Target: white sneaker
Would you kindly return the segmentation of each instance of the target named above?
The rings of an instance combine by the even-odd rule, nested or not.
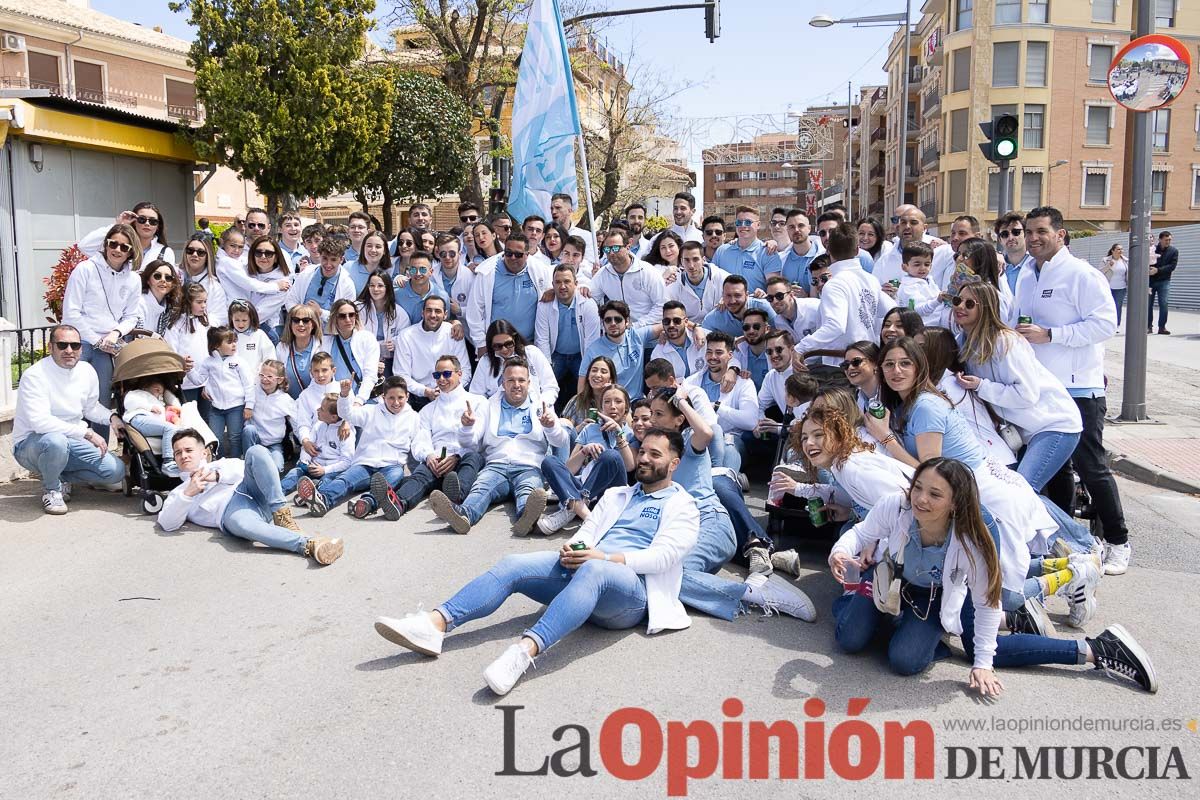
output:
[[[381,636],[389,641],[418,653],[429,656],[438,656],[441,652],[445,633],[436,629],[430,620],[427,612],[420,611],[408,614],[402,619],[383,617],[378,618],[374,625],[375,629]]]
[[[51,490],[43,493],[42,501],[45,513],[53,515],[63,515],[69,512],[63,497],[63,493],[59,490]]]
[[[1073,572],[1073,578],[1063,589],[1063,593],[1067,599],[1069,607],[1068,625],[1081,629],[1094,615],[1098,605],[1095,595],[1101,576],[1101,572],[1090,555],[1071,560],[1071,568]]]
[[[763,601],[761,605],[768,615],[777,612],[789,615],[807,622],[816,622],[817,613],[814,605],[808,595],[790,581],[778,575],[772,574],[761,588],[757,588],[757,594]]]
[[[534,660],[520,643],[511,645],[494,661],[485,669],[484,674],[485,681],[494,693],[501,696],[506,695],[529,667],[533,665]]]
[[[780,570],[789,573],[798,577],[800,574],[800,566],[798,552],[793,549],[782,551],[778,551],[771,554],[771,563],[774,570]]]
[[[543,534],[550,535],[558,532],[575,518],[576,514],[571,505],[562,505],[558,511],[548,514],[546,514],[539,518],[536,524],[537,529]]]
[[[1105,575],[1122,575],[1127,572],[1131,556],[1131,545],[1126,543],[1119,545],[1106,545],[1103,562],[1103,570]]]

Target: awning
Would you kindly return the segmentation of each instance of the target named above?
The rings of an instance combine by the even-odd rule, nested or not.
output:
[[[129,115],[119,119],[114,117],[113,110],[55,98],[53,104],[17,98],[0,98],[0,120],[7,116],[10,120],[0,122],[0,146],[10,132],[31,140],[190,164],[197,159],[193,148],[176,134],[178,126],[168,121]]]

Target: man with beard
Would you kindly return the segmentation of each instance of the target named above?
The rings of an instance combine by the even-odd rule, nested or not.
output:
[[[749,291],[746,279],[740,275],[730,274],[724,281],[722,287],[722,305],[707,314],[702,325],[708,330],[721,330],[735,337],[741,336],[743,332],[743,318],[749,309],[762,310],[770,321],[774,315],[766,301],[748,297]]]
[[[902,253],[905,245],[914,242],[925,241],[926,227],[926,216],[917,207],[909,204],[903,204],[896,208],[898,240],[893,250],[882,252],[871,273],[889,297],[894,298],[899,287],[889,282],[902,280],[904,274],[902,267]],[[937,244],[931,241],[930,246],[935,248],[931,275],[941,290],[945,291],[954,270],[955,251],[945,243]]]
[[[705,260],[702,245],[695,242],[685,242],[681,248],[680,259],[681,270],[678,277],[666,286],[666,300],[676,301],[682,304],[689,319],[697,323],[703,322],[704,318],[722,302],[724,280],[729,276],[726,272]]]

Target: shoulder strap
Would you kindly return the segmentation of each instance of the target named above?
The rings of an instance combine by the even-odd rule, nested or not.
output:
[[[340,354],[344,362],[350,370],[355,384],[361,385],[362,381],[361,375],[354,371],[351,360],[346,351],[341,336],[334,333],[334,340]]]

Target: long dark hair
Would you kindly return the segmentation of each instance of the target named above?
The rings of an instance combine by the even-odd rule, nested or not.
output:
[[[357,298],[357,303],[360,309],[360,315],[365,319],[367,309],[374,311],[374,302],[370,295],[370,285],[372,279],[379,277],[385,287],[383,317],[389,325],[396,317],[396,311],[397,307],[393,283],[389,276],[386,272],[375,271],[369,276]],[[387,256],[385,251],[384,260]]]
[[[291,274],[288,262],[280,246],[273,237],[266,235],[261,235],[254,238],[247,248],[247,272],[252,277],[256,277],[261,274],[268,274],[258,272],[256,259],[253,252],[262,244],[269,244],[273,249],[274,255],[273,259],[274,269],[280,270],[285,276]]]
[[[982,518],[978,488],[972,471],[960,461],[939,456],[924,461],[915,469],[908,493],[910,498],[912,489],[918,479],[929,470],[933,470],[949,484],[953,495],[953,503],[950,520],[955,534],[973,546],[964,550],[973,569],[977,569],[972,552],[972,548],[982,555],[988,575],[986,595],[985,599],[990,606],[999,606],[1001,601],[1001,570],[995,543]],[[908,502],[911,508],[911,498]]]
[[[924,321],[920,314],[914,310],[904,307],[898,306],[888,310],[883,319],[883,324],[887,323],[889,317],[899,315],[899,324],[905,336],[914,338],[925,330]],[[880,338],[881,346],[883,342],[881,324]]]
[[[854,224],[856,235],[859,227],[865,224],[869,225],[873,228],[876,239],[875,244],[873,248],[865,250],[870,254],[873,259],[877,259],[882,251],[882,247],[885,241],[885,237],[883,228],[880,222],[874,217],[869,216],[860,219]]]
[[[184,284],[194,282],[195,278],[188,272],[186,251],[188,247],[194,244],[202,247],[205,253],[205,270],[209,278],[216,278],[213,249],[210,238],[199,232],[192,234],[182,248],[178,270]]]
[[[670,229],[666,229],[658,236],[653,245],[650,252],[644,260],[650,265],[666,266],[667,262],[660,254],[659,249],[663,241],[668,239],[674,240],[677,246],[678,253],[676,266],[679,265],[682,254],[682,250],[683,240],[679,235]]]
[[[165,229],[165,217],[157,205],[149,201],[142,201],[133,206],[131,212],[136,215],[141,211],[148,209],[152,210],[156,213],[158,220],[158,224],[157,231],[155,235],[159,243],[164,249],[168,247],[167,237]]]
[[[516,328],[505,319],[496,319],[491,322],[487,329],[485,338],[486,346],[485,356],[488,361],[490,370],[493,377],[497,377],[501,374],[506,360],[496,355],[492,347],[492,341],[498,334],[508,334],[513,338],[514,344],[513,356],[518,356],[525,360],[527,342]]]
[[[172,327],[182,318],[187,319],[187,329],[190,334],[196,331],[195,321],[199,320],[203,326],[208,327],[209,323],[208,315],[196,316],[191,313],[192,304],[199,294],[207,294],[207,290],[202,283],[194,282],[186,285],[181,292],[177,303],[169,312],[170,316],[166,328]]]
[[[584,385],[583,390],[575,395],[575,402],[576,414],[580,416],[586,413],[587,409],[600,407],[600,399],[604,389],[602,388],[599,393],[593,391],[589,378],[592,367],[599,361],[604,363],[608,367],[610,384],[616,381],[618,376],[617,369],[613,361],[608,356],[595,356],[590,361],[584,374]]]
[[[890,387],[885,377],[881,375],[880,384],[880,398],[884,405],[891,410],[891,427],[899,434],[903,434],[907,424],[907,419],[918,397],[925,392],[933,393],[949,404],[951,403],[931,379],[928,360],[922,347],[909,337],[902,337],[880,351],[880,367],[890,354],[899,348],[914,364],[915,371],[913,388],[908,397],[902,397]]]
[[[552,223],[547,225],[543,235],[541,249],[544,254],[553,261],[561,257],[561,250],[566,245],[569,234],[566,228],[560,224],[556,223]],[[552,230],[557,232],[560,241],[558,254],[552,254],[546,244],[546,236],[544,236]]]
[[[178,304],[182,293],[179,276],[174,265],[164,259],[155,259],[144,266],[140,275],[141,279],[142,294],[151,293],[150,285],[151,277],[159,268],[164,266],[168,268],[172,276],[171,287],[163,299],[162,303],[165,308],[170,309]]]
[[[999,288],[1000,274],[996,251],[992,245],[981,238],[974,237],[959,243],[958,252],[967,260],[969,268],[983,281]]]
[[[383,251],[375,271],[382,271],[387,272],[391,266],[391,262],[388,252],[388,244],[386,238],[378,231],[372,230],[366,234],[360,244],[358,262],[361,266],[366,267],[368,266],[365,260],[365,245],[368,240],[372,238],[379,239],[383,246]]]

